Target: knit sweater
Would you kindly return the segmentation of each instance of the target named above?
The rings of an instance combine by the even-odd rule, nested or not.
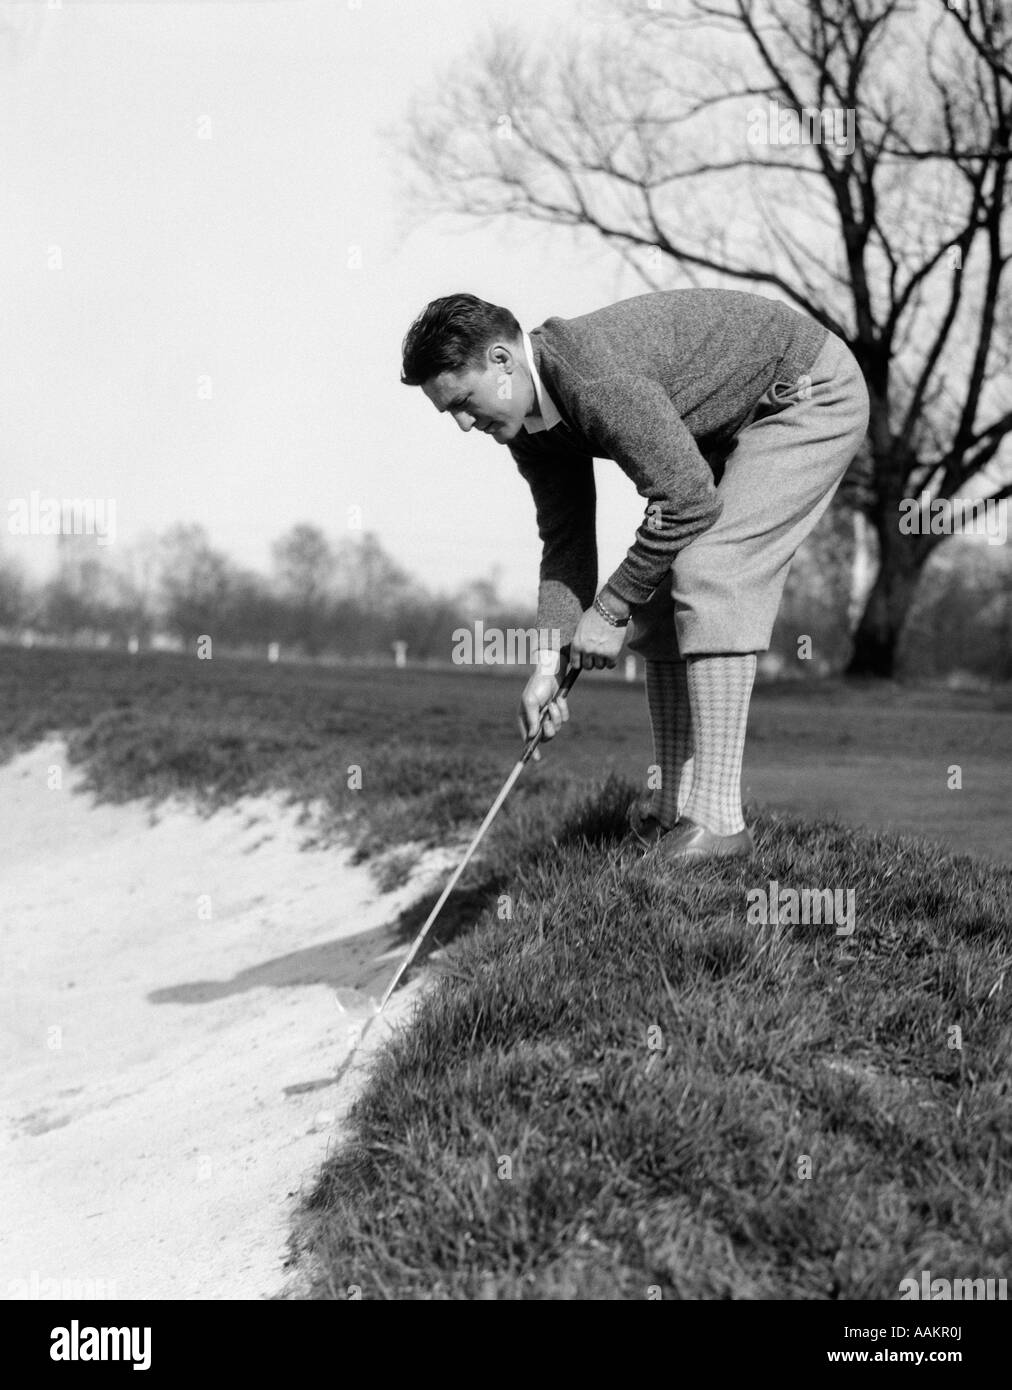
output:
[[[532,434],[522,429],[508,446],[533,495],[542,550],[537,624],[540,631],[558,630],[566,648],[584,610],[591,606],[598,586],[593,458],[615,460],[649,504],[626,556],[606,584],[633,607],[646,601],[666,576],[677,553],[716,521],[721,509],[713,469],[733,448],[736,434],[753,416],[759,400],[774,382],[796,383],[811,367],[827,337],[827,330],[815,321],[775,301],[739,291],[690,289],[643,294],[573,319],[551,318],[529,332],[537,373],[563,418],[553,429]]]

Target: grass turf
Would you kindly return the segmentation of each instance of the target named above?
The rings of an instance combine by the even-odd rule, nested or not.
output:
[[[557,808],[531,806],[502,825],[482,870],[493,896],[408,1028],[389,1042],[352,1117],[353,1143],[329,1161],[303,1213],[299,1236],[321,1297],[476,1298],[892,1299],[908,1272],[1008,1275],[1012,1236],[1008,990],[1011,871],[938,855],[908,840],[759,817],[756,862],[676,871],[639,862],[622,835],[631,788],[611,780],[585,800],[570,801],[560,829]],[[833,926],[750,926],[745,919],[745,891],[769,883],[856,889],[857,925],[853,938],[837,938]]]

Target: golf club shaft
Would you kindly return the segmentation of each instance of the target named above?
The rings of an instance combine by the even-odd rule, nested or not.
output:
[[[424,939],[484,835],[525,766],[524,760],[518,760],[453,875],[444,889],[428,918],[415,939],[407,955],[401,963],[382,998],[378,1011],[382,1012],[399,980],[414,958]]]
[[[368,1018],[357,1041],[337,1074],[336,1081],[340,1081],[347,1071],[356,1052],[364,1040],[375,1018],[382,1013],[400,979],[417,953],[429,930],[482,838],[523,769],[526,760],[520,759],[516,764],[454,874],[444,889],[432,911],[414,941],[407,955],[398,967],[383,996],[375,1014]]]
[[[428,918],[415,939],[406,957],[401,963],[383,996],[377,1012],[383,1011],[399,980],[417,953],[429,930],[523,769],[542,739],[548,712],[547,704],[540,716],[538,726],[526,743],[521,757],[515,765],[472,841],[458,867],[443,891]],[[569,692],[578,676],[580,667],[570,667],[554,699]]]

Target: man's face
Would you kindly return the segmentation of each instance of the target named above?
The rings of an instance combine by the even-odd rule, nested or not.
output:
[[[520,432],[525,417],[536,410],[536,399],[530,375],[523,360],[522,345],[497,343],[489,347],[481,364],[455,372],[443,372],[422,384],[422,390],[440,412],[450,413],[464,432],[475,428],[490,435],[497,443],[505,444]]]

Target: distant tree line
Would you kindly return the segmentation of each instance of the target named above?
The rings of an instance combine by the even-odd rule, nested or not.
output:
[[[210,637],[216,650],[264,651],[275,642],[286,655],[393,658],[393,643],[405,642],[408,660],[450,660],[455,629],[482,618],[487,625],[533,627],[536,614],[500,598],[495,579],[477,580],[448,594],[431,592],[390,557],[372,533],[334,543],[316,525],[297,524],[273,545],[271,573],[264,575],[238,566],[213,546],[203,526],[180,523],[142,545],[101,551],[90,536],[60,536],[57,570],[51,579],[34,584],[12,560],[0,554],[0,632],[15,640],[32,638],[137,648],[175,644],[191,650],[201,637]]]
[[[394,643],[405,643],[408,661],[450,661],[455,647],[454,633],[481,620],[486,629],[535,628],[536,612],[501,598],[494,575],[446,593],[432,592],[400,566],[370,532],[334,543],[317,525],[297,524],[274,543],[269,575],[241,568],[213,546],[203,526],[180,523],[142,545],[102,550],[87,536],[61,536],[56,573],[37,584],[0,552],[0,635],[9,640],[45,640],[138,649],[170,644],[193,650],[201,637],[211,637],[215,650],[260,653],[276,643],[282,656],[394,660]],[[902,635],[899,668],[903,675],[931,678],[957,671],[992,682],[1012,680],[1012,558],[1007,547],[955,537],[930,562]],[[866,595],[854,577],[860,575],[859,536],[854,511],[844,504],[833,507],[794,561],[765,669],[787,676],[823,675],[846,669]],[[869,583],[874,572],[873,555],[865,566]]]

